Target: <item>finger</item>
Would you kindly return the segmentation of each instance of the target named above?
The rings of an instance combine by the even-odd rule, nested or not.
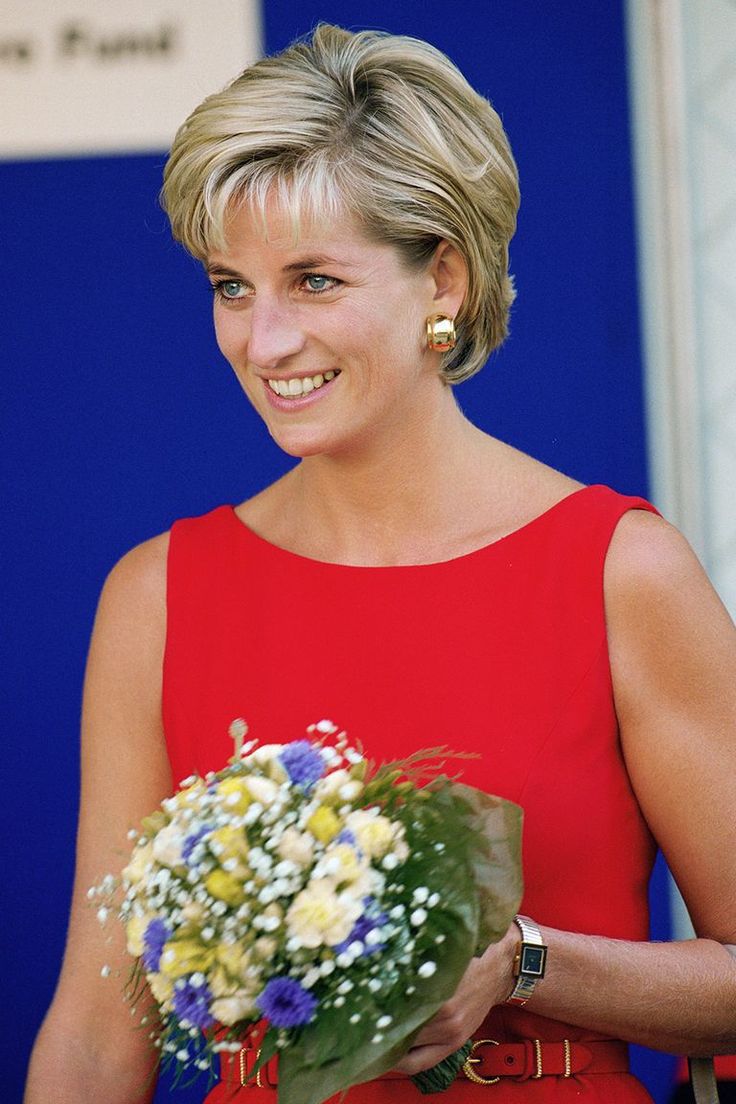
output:
[[[424,1070],[432,1068],[454,1051],[446,1046],[415,1046],[393,1067],[397,1071],[412,1076]]]
[[[419,1047],[441,1047],[442,1043],[447,1042],[447,1027],[430,1019],[421,1030],[412,1045],[412,1051]]]

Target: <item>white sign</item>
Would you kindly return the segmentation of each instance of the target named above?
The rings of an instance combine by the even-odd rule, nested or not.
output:
[[[120,4],[103,0],[0,0],[0,159],[166,150],[183,118],[208,94],[219,89],[261,55],[260,0],[125,0]]]

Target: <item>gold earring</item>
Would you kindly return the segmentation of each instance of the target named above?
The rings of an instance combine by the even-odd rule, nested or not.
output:
[[[437,314],[427,317],[427,345],[430,350],[444,353],[454,348],[457,342],[457,338],[454,320],[442,314]]]

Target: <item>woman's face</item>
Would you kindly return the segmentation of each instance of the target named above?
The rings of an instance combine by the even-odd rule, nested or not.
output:
[[[338,219],[328,227],[306,228],[295,246],[288,218],[271,210],[266,241],[259,221],[244,207],[229,225],[228,246],[208,258],[206,267],[215,291],[214,318],[218,344],[274,440],[289,454],[300,457],[317,454],[346,455],[386,441],[408,429],[407,419],[424,418],[446,390],[438,374],[438,356],[426,350],[426,316],[443,310],[433,269],[417,272],[406,269],[394,247],[370,242],[349,218]]]

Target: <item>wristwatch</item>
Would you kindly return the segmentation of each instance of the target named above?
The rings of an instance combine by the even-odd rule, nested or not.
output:
[[[544,977],[546,963],[547,947],[544,943],[540,929],[531,919],[525,916],[518,915],[513,918],[521,934],[513,962],[514,988],[505,1003],[518,1006],[524,1006],[532,995],[538,982]]]

